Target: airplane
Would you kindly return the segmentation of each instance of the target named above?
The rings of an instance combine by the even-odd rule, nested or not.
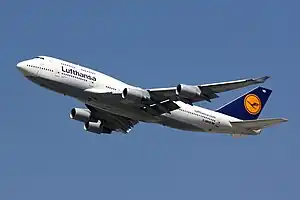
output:
[[[18,70],[29,80],[42,87],[58,93],[72,97],[86,105],[82,108],[72,108],[69,114],[71,119],[79,121],[83,123],[83,127],[86,131],[97,134],[111,134],[112,132],[129,133],[139,122],[159,124],[171,128],[185,131],[215,133],[224,134],[237,137],[252,135],[260,135],[263,129],[273,125],[289,121],[284,118],[274,118],[258,119],[259,116],[273,90],[259,86],[239,97],[215,110],[208,109],[194,105],[194,103],[204,101],[212,102],[211,100],[219,97],[218,93],[234,90],[248,86],[263,83],[271,77],[267,76],[215,83],[198,85],[177,84],[177,86],[164,88],[152,88],[146,89],[128,84],[98,71],[64,60],[49,56],[36,56],[20,62],[16,64]]]

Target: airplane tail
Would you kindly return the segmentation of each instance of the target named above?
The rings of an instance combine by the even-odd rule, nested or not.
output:
[[[228,103],[216,110],[217,112],[221,113],[243,120],[256,120],[259,116],[265,105],[272,92],[272,90],[266,88],[260,87],[258,87]]]

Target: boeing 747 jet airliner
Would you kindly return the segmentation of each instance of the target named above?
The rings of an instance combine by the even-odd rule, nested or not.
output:
[[[70,118],[84,123],[84,130],[99,134],[103,133],[108,134],[114,132],[128,133],[138,122],[155,123],[174,128],[187,131],[217,133],[229,134],[235,136],[259,135],[263,129],[272,125],[287,121],[287,119],[281,118],[258,119],[272,91],[266,88],[258,87],[216,110],[211,110],[193,105],[193,103],[203,101],[211,101],[211,99],[217,98],[219,93],[245,87],[251,85],[263,83],[269,78],[268,76],[257,78],[232,81],[208,84],[194,85],[180,84],[174,87],[146,89],[130,85],[104,74],[70,62],[47,56],[40,56],[17,63],[17,67],[24,75],[29,80],[43,87],[59,93],[73,97],[86,105],[84,108],[72,108],[70,112]]]

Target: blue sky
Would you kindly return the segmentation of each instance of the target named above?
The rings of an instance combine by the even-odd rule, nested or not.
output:
[[[299,199],[299,161],[300,138],[296,121],[298,117],[298,73],[300,49],[299,1],[240,1],[236,0],[218,1],[68,1],[20,1],[10,0],[1,3],[0,14],[1,31],[0,35],[2,71],[1,82],[2,99],[0,120],[2,129],[0,135],[0,199],[52,199],[57,198],[84,199],[192,199],[286,199]],[[138,124],[129,135],[116,134],[99,136],[85,132],[82,124],[68,118],[71,107],[83,105],[73,99],[59,95],[41,88],[26,80],[16,68],[16,62],[38,55],[48,55],[72,61],[111,75],[126,82],[143,87],[159,87],[174,86],[180,83],[191,84],[207,83],[267,75],[272,77],[264,86],[274,89],[272,95],[260,117],[285,117],[289,119],[288,123],[265,130],[261,136],[244,139],[234,139],[228,136],[186,132],[167,128],[151,124]],[[250,89],[250,88],[224,93],[210,104],[204,103],[198,104],[210,108],[216,108]]]

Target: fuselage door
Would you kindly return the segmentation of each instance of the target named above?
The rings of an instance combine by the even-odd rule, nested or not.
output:
[[[41,67],[42,68],[44,64],[43,63],[39,63],[37,68],[36,75],[36,76],[40,76],[39,75],[41,71]]]
[[[54,67],[54,75],[57,79],[58,78],[60,77],[60,72],[58,67]]]
[[[41,74],[40,75],[41,71],[44,67],[44,62],[43,62],[38,59],[34,59],[34,63],[36,67],[36,76],[42,75]]]
[[[219,128],[220,126],[220,122],[217,118],[215,125],[216,128]]]
[[[91,80],[89,82],[89,86],[92,87],[96,86],[95,85],[95,81]]]
[[[60,66],[55,64],[53,60],[51,59],[50,58],[49,63],[51,67],[54,71],[54,74],[55,78],[60,78],[61,77]]]

